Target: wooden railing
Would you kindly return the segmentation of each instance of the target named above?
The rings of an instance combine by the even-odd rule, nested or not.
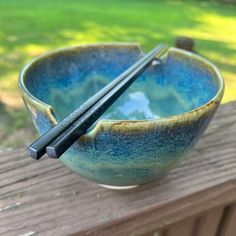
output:
[[[45,158],[39,161],[34,161],[28,157],[25,148],[0,153],[0,235],[22,235],[26,236],[35,235],[74,235],[127,236],[143,235],[162,236],[236,236],[236,103],[231,103],[220,107],[205,135],[201,139],[189,156],[173,169],[164,177],[157,181],[129,191],[114,191],[103,189],[96,184],[76,175],[58,161]]]

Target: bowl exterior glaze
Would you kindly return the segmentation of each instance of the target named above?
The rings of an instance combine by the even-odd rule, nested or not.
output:
[[[223,79],[215,66],[206,60],[198,56],[183,50],[175,49],[170,49],[168,54],[172,54],[179,60],[184,60],[188,59],[195,63],[199,63],[214,74],[218,83],[218,90],[216,95],[207,103],[191,111],[181,114],[159,119],[145,120],[100,120],[93,129],[83,136],[69,149],[64,153],[60,159],[64,164],[78,174],[96,182],[103,184],[117,186],[125,186],[143,184],[157,179],[186,155],[187,151],[191,150],[201,135],[206,129],[216,110],[219,105],[223,95],[224,87]],[[21,93],[26,106],[30,113],[35,126],[41,135],[55,125],[58,119],[56,114],[53,108],[34,97],[28,90],[25,84],[25,75],[32,65],[43,59],[56,53],[52,52],[32,61],[25,67],[20,76],[19,84]],[[98,44],[83,46],[83,50],[86,47],[102,47],[105,49],[111,47],[116,48],[123,47],[127,47],[127,50],[139,50],[135,44]],[[68,54],[74,50],[79,50],[80,46],[75,48],[63,49]]]

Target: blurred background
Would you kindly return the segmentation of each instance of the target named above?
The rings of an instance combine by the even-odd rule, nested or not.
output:
[[[236,1],[187,1],[129,0],[115,0],[111,1],[87,0],[83,1],[69,0],[42,0],[38,1],[30,0],[0,0],[0,129],[0,150],[4,148],[21,146],[33,140],[36,136],[36,132],[25,109],[18,90],[18,75],[23,66],[34,57],[46,51],[62,47],[87,43],[120,41],[121,42],[139,42],[145,52],[161,42],[165,42],[173,46],[177,36],[187,36],[194,39],[196,52],[207,58],[219,67],[225,80],[226,88],[223,103],[236,100]]]

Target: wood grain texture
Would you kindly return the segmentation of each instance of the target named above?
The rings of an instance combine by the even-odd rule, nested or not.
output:
[[[154,231],[147,233],[146,233],[143,235],[141,236],[166,236],[161,232],[163,231],[155,230]]]
[[[221,207],[217,207],[212,209],[208,211],[203,215],[201,216],[197,222],[196,232],[195,233],[196,236],[216,236],[216,234],[218,231],[219,227],[222,217],[224,211],[224,207],[222,205]]]
[[[201,215],[209,209],[236,202],[236,103],[231,103],[220,107],[206,133],[192,152],[163,178],[156,182],[144,185],[136,189],[125,191],[114,191],[103,189],[96,184],[74,174],[57,160],[51,160],[44,158],[39,161],[31,160],[24,149],[20,149],[0,154],[0,235],[63,235],[130,236],[141,235],[157,231],[171,224],[195,215]]]
[[[225,209],[225,214],[224,214],[222,223],[218,233],[217,236],[235,236],[236,234],[236,204],[233,204]]]
[[[190,218],[183,220],[179,222],[173,224],[167,229],[166,234],[168,236],[192,236],[195,228],[195,222],[196,224],[195,218]]]

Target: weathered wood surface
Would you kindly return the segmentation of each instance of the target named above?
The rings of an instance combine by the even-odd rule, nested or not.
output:
[[[197,236],[216,236],[216,235],[220,228],[220,223],[222,222],[223,218],[222,219],[225,207],[221,206],[210,210],[200,217],[196,223],[197,223],[196,232],[195,232]]]
[[[205,135],[201,139],[198,144],[185,160],[173,169],[164,177],[160,180],[129,191],[114,191],[103,189],[96,184],[88,181],[78,176],[62,165],[59,161],[46,159],[35,161],[28,157],[24,148],[0,153],[0,235],[66,235],[70,234],[79,235],[125,236],[132,235],[176,235],[173,228],[174,224],[181,229],[184,235],[189,235],[187,231],[202,232],[202,235],[208,235],[221,226],[220,235],[234,236],[229,226],[236,225],[235,212],[235,205],[224,208],[236,201],[236,103],[231,103],[220,107]],[[204,225],[207,221],[214,228],[207,234],[208,227]],[[183,220],[189,222],[187,228],[183,227]]]
[[[232,205],[225,208],[225,211],[224,220],[222,220],[221,228],[220,226],[219,228],[218,235],[221,236],[235,236],[236,234],[236,203]]]

